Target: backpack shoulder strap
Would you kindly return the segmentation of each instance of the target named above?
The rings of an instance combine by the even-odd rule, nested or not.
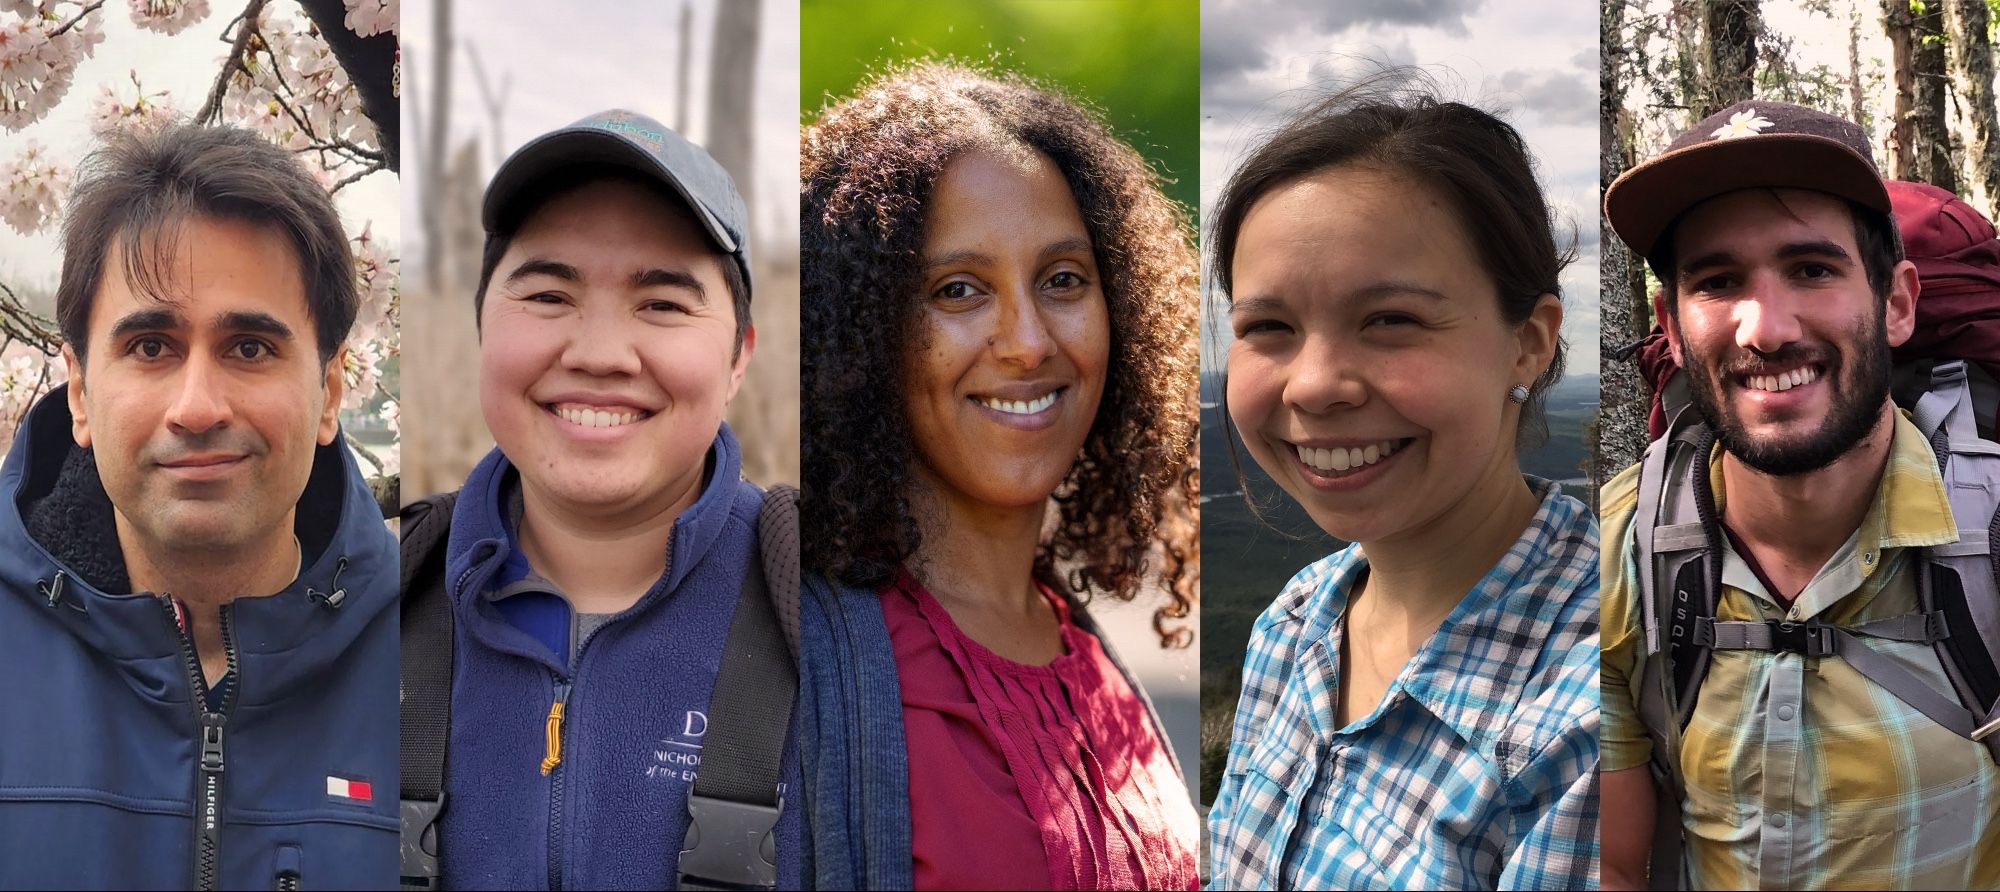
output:
[[[2000,600],[2000,563],[1992,544],[2000,535],[2000,446],[1978,436],[1976,405],[1966,363],[1952,360],[1932,367],[1929,387],[1917,401],[1913,419],[1936,453],[1958,532],[1957,542],[1930,547],[1918,578],[1919,610],[1942,613],[1946,634],[1934,645],[1973,728],[1967,736],[1984,742],[1996,759],[2000,760],[2000,699]]]
[[[1670,890],[1685,887],[1681,817],[1684,784],[1679,763],[1680,736],[1707,668],[1709,649],[1693,633],[1700,619],[1714,615],[1720,564],[1713,526],[1701,507],[1714,504],[1707,490],[1707,457],[1714,439],[1702,425],[1688,423],[1692,411],[1683,406],[1670,423],[1666,435],[1649,446],[1640,469],[1637,510],[1632,523],[1644,652],[1641,665],[1639,717],[1653,746],[1650,769],[1659,789],[1649,870],[1652,888]]]
[[[690,820],[678,866],[679,889],[775,888],[777,878],[773,830],[783,803],[777,794],[782,758],[798,688],[796,662],[799,586],[796,489],[776,486],[766,494],[759,513],[759,555],[746,572],[709,704],[702,763],[688,801]]]
[[[456,492],[431,496],[407,506],[401,512],[400,742],[401,746],[401,885],[404,890],[439,889],[440,875],[437,823],[445,802],[442,787],[449,730],[453,641],[452,618],[444,583],[445,556]]]

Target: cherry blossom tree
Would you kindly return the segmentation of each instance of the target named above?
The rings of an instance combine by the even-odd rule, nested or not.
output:
[[[153,127],[178,119],[245,127],[300,156],[317,181],[335,195],[362,179],[398,169],[400,54],[397,40],[400,0],[247,0],[219,31],[219,63],[211,89],[198,103],[148,86],[138,69],[118,81],[98,84],[87,98],[87,124],[94,135]],[[24,133],[70,99],[78,67],[103,44],[107,22],[121,12],[137,30],[178,35],[211,19],[211,0],[0,0],[0,130]],[[365,412],[398,431],[398,398],[386,381],[399,355],[399,294],[397,253],[373,234],[373,222],[364,221],[352,241],[361,304],[345,365],[349,419]],[[32,403],[61,380],[60,333],[5,282],[0,280],[0,448]],[[15,157],[0,157],[0,226],[25,236],[59,231],[63,201],[73,183],[75,159],[60,158],[31,136]],[[394,449],[385,458],[358,447],[355,451],[377,473],[377,499],[393,511],[396,465]]]

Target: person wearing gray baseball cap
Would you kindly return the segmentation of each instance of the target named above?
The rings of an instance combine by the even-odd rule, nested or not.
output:
[[[475,304],[480,335],[480,404],[496,445],[455,494],[420,501],[404,512],[403,789],[406,888],[736,888],[798,885],[803,820],[782,792],[799,786],[790,717],[796,667],[766,592],[796,591],[795,491],[764,492],[742,477],[739,445],[723,418],[756,347],[747,211],[728,173],[702,149],[649,117],[615,109],[533,139],[511,154],[489,182],[481,214],[487,238]]]
[[[1985,527],[1992,513],[1953,521],[1974,468],[1996,480],[1975,436],[1964,373],[1931,375],[1914,415],[1891,398],[1891,348],[1912,336],[1919,285],[1861,126],[1803,106],[1751,100],[1716,112],[1608,186],[1603,210],[1614,231],[1659,277],[1656,315],[1680,375],[1659,391],[1684,406],[1642,458],[1601,490],[1603,888],[2000,888],[2000,770],[1978,727],[1993,719],[1972,664],[1979,635],[1966,610],[1992,611],[1994,593],[1984,530],[1964,541],[1959,526]],[[1962,551],[1978,565],[1961,575],[1947,561]]]

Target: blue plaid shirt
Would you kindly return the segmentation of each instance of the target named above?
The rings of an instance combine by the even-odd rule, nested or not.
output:
[[[1484,576],[1403,669],[1375,711],[1343,728],[1334,719],[1347,594],[1367,569],[1362,549],[1351,546],[1302,570],[1260,618],[1251,636],[1225,776],[1209,816],[1214,889],[1594,889],[1598,887],[1599,553],[1597,526],[1588,508],[1548,482],[1529,478],[1543,500],[1531,524],[1498,564]]]

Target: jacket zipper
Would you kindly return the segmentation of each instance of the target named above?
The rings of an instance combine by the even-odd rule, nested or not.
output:
[[[171,595],[160,595],[160,599],[179,638],[191,688],[193,710],[198,730],[199,756],[195,781],[196,811],[194,826],[194,887],[199,890],[215,890],[219,884],[226,718],[241,686],[241,681],[231,625],[231,605],[223,605],[219,611],[219,627],[227,663],[226,676],[231,680],[219,710],[211,711],[208,704],[209,688],[191,635]]]
[[[550,776],[550,807],[548,836],[549,848],[549,889],[558,892],[563,889],[563,849],[562,845],[564,781],[567,773],[561,772],[561,755],[568,728],[562,722],[572,684],[558,679],[547,725],[548,751],[542,764],[542,772]]]

